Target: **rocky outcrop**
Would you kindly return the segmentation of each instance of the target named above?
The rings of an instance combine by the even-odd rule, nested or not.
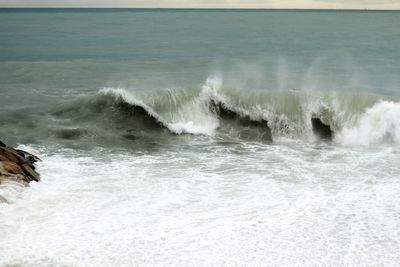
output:
[[[34,163],[41,160],[39,158],[25,151],[12,148],[7,146],[2,142],[0,140],[0,184],[12,181],[22,184],[26,186],[32,181],[38,182],[40,180],[40,176],[35,170]]]

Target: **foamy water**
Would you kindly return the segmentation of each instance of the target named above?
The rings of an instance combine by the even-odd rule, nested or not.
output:
[[[367,110],[362,116],[355,127],[344,129],[340,137],[345,144],[366,145],[378,145],[385,141],[396,145],[400,144],[400,103],[397,103],[384,101],[375,105]]]
[[[352,148],[300,141],[280,140],[275,146],[252,143],[206,146],[203,140],[197,140],[198,151],[173,151],[150,155],[112,154],[95,151],[85,154],[67,150],[56,155],[46,154],[46,150],[38,149],[44,161],[38,166],[44,181],[30,185],[12,204],[0,204],[0,266],[93,266],[194,265],[198,266],[223,265],[296,265],[375,265],[396,266],[400,259],[398,252],[400,248],[399,214],[400,206],[400,178],[399,171],[400,151],[398,147]]]
[[[364,108],[355,109],[335,94],[280,92],[276,94],[266,92],[234,98],[232,92],[223,90],[218,80],[208,79],[199,92],[188,97],[185,92],[170,90],[166,98],[146,98],[126,89],[104,89],[73,103],[73,108],[82,107],[84,116],[97,116],[92,111],[104,107],[102,120],[120,121],[112,113],[128,119],[128,127],[137,127],[119,147],[116,141],[126,122],[110,128],[112,142],[90,149],[68,148],[49,142],[48,146],[32,145],[19,147],[42,157],[38,168],[43,180],[25,189],[15,184],[1,184],[0,197],[8,203],[0,203],[0,266],[234,266],[375,265],[396,266],[399,261],[400,239],[400,171],[399,104],[371,94],[372,101],[359,101],[360,95],[351,96]],[[219,101],[240,115],[248,116],[248,123],[259,118],[266,119],[273,132],[273,142],[264,142],[257,134],[250,138],[243,138],[243,131],[258,130],[257,125],[242,126],[218,117],[208,106],[210,100]],[[321,141],[313,135],[310,123],[311,114],[316,114],[336,132],[332,141]],[[106,138],[98,123],[91,131],[97,130],[96,135],[73,136],[72,140],[89,143],[96,138]],[[67,107],[59,114],[80,120]],[[278,113],[281,106],[287,105],[285,113]],[[297,109],[303,113],[295,121]],[[271,100],[282,105],[268,105]]]

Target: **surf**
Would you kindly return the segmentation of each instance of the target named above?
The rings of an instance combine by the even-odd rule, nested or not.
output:
[[[399,101],[398,97],[356,92],[285,90],[266,90],[251,88],[245,90],[225,85],[222,78],[217,76],[209,76],[202,85],[178,88],[167,88],[160,90],[136,90],[129,88],[100,88],[96,93],[79,95],[49,109],[48,115],[39,117],[38,121],[30,121],[19,127],[29,127],[24,131],[39,131],[34,135],[39,139],[74,147],[113,146],[123,146],[141,142],[156,143],[169,142],[181,135],[198,136],[205,136],[209,138],[263,142],[269,143],[281,138],[299,139],[311,141],[318,140],[331,141],[345,145],[353,144],[364,145],[388,142],[398,144],[399,126],[397,119]],[[3,129],[16,126],[4,120]]]

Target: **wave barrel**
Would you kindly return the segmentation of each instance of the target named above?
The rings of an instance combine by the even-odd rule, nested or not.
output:
[[[326,140],[332,140],[334,133],[330,125],[323,123],[320,118],[313,116],[311,119],[312,129],[314,134],[321,139]]]

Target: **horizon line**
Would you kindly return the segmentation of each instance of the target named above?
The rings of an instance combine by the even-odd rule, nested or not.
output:
[[[0,9],[126,9],[159,10],[239,10],[262,11],[275,10],[280,11],[280,10],[284,11],[285,10],[300,11],[304,10],[305,11],[309,10],[320,11],[400,11],[400,9],[389,9],[381,8],[383,9],[371,8],[257,8],[235,7],[69,7],[65,6],[57,7],[31,7],[0,7]]]

